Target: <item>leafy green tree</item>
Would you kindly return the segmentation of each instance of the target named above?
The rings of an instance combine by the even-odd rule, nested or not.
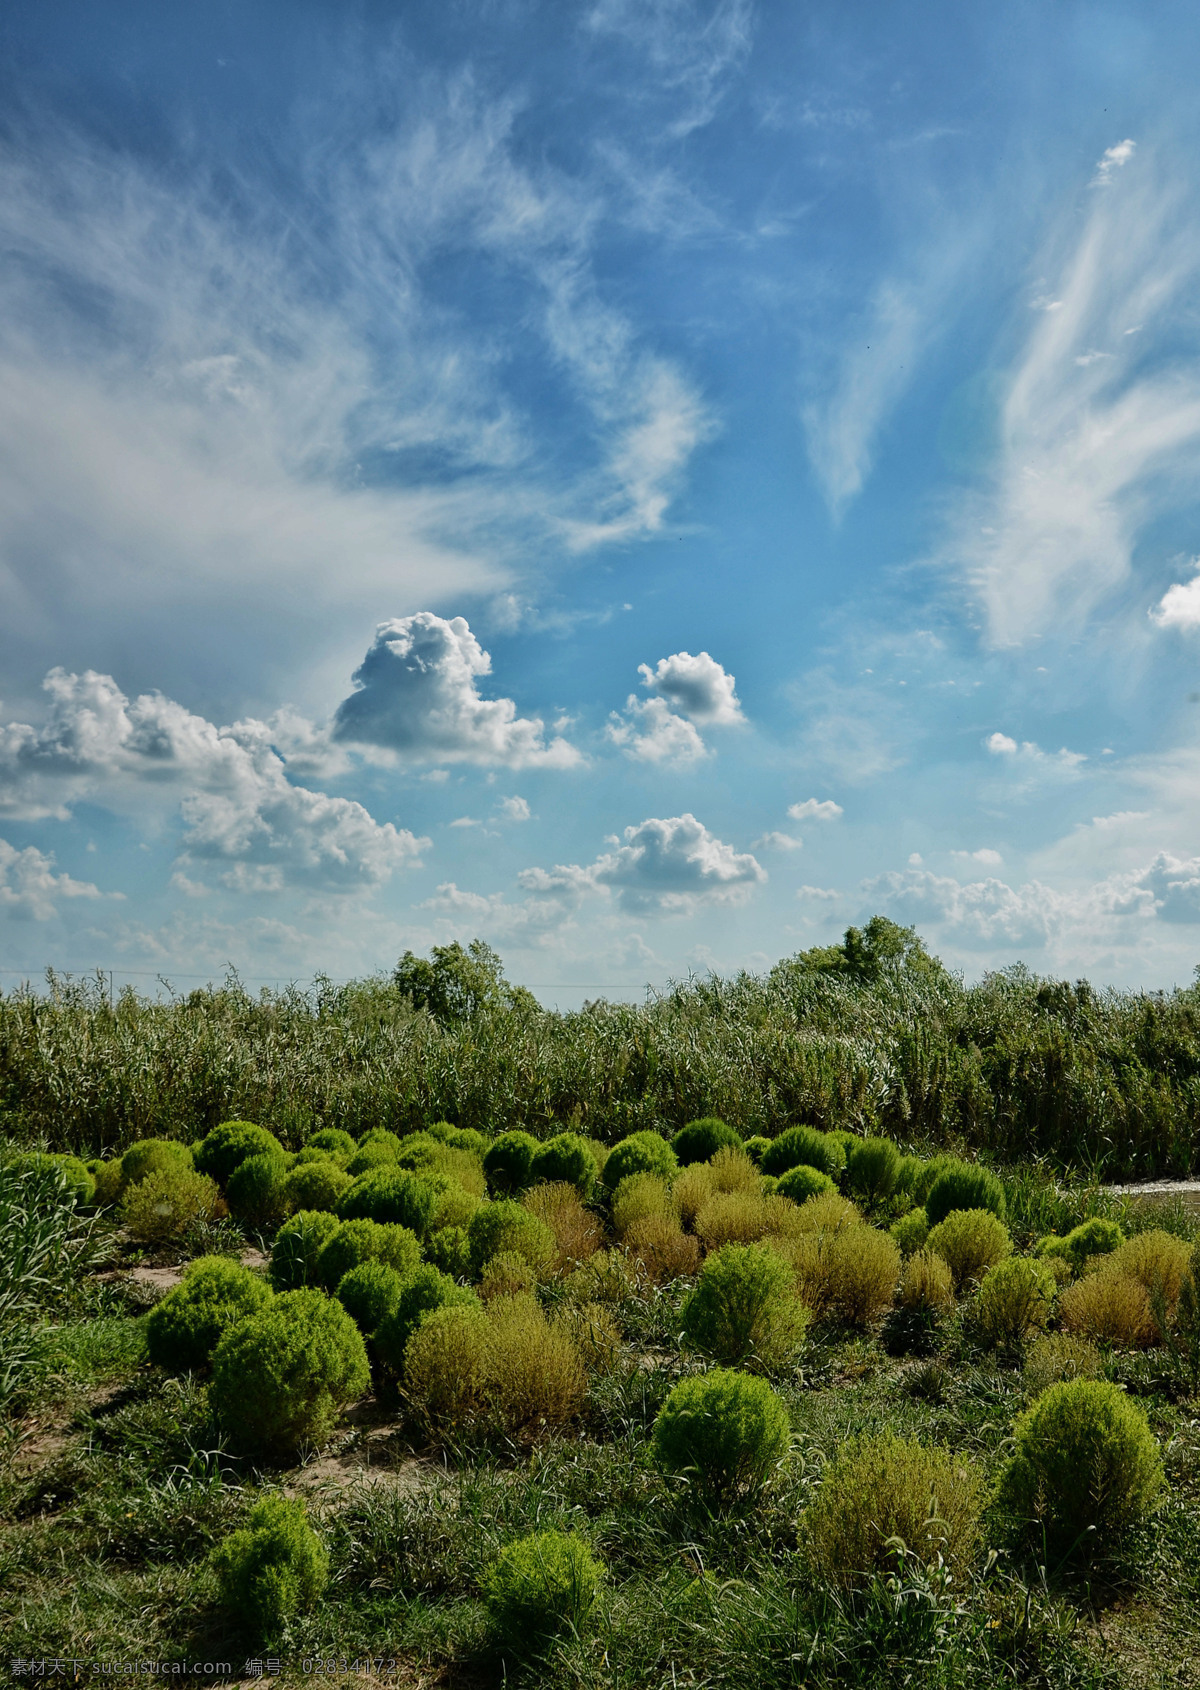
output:
[[[465,950],[457,941],[446,946],[433,946],[428,960],[406,950],[393,971],[393,985],[419,1009],[424,1009],[439,1022],[450,1025],[466,1022],[489,1012],[507,1008],[537,1008],[536,1001],[526,988],[511,986],[505,977],[502,960],[486,942],[475,938]]]

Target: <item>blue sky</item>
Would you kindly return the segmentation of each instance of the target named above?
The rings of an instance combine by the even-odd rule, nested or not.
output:
[[[879,910],[911,924],[969,978],[1020,959],[1041,972],[1152,986],[1187,980],[1200,956],[1200,220],[1195,85],[1200,19],[1187,5],[754,4],[747,0],[238,5],[11,0],[0,18],[0,956],[0,985],[52,966],[188,985],[234,964],[248,981],[360,974],[447,939],[485,936],[548,1003],[631,994],[694,971],[762,968]]]

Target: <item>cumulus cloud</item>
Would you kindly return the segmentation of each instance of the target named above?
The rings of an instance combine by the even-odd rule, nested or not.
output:
[[[671,711],[665,699],[653,698],[643,701],[632,693],[627,700],[624,714],[613,712],[606,730],[607,738],[633,759],[657,763],[689,763],[711,754],[693,723]]]
[[[741,853],[715,836],[690,813],[670,818],[649,818],[637,826],[627,826],[621,839],[613,839],[613,848],[587,867],[561,864],[550,870],[535,868],[522,872],[520,886],[533,897],[577,902],[592,891],[611,893],[625,912],[652,914],[690,914],[703,905],[741,902],[768,876],[751,853]]]
[[[1001,853],[991,848],[984,847],[971,852],[958,850],[952,851],[951,854],[954,858],[969,862],[976,862],[989,867],[996,867],[1002,865],[1003,861]]]
[[[1097,164],[1093,184],[1097,186],[1111,186],[1113,175],[1131,159],[1136,149],[1136,143],[1128,138],[1106,149]]]
[[[812,798],[790,805],[787,813],[793,819],[799,821],[813,820],[820,821],[830,821],[839,817],[844,813],[842,807],[833,800],[821,800]]]
[[[1150,610],[1149,614],[1152,621],[1162,628],[1176,628],[1182,631],[1190,631],[1200,626],[1200,572],[1191,581],[1171,585],[1158,604]]]
[[[653,696],[643,701],[634,693],[627,698],[624,714],[613,712],[607,731],[608,739],[632,757],[643,761],[687,763],[710,753],[695,723],[710,727],[728,727],[746,724],[736,692],[735,678],[704,650],[694,657],[685,650],[659,660],[654,668],[645,663],[638,665],[643,685]]]
[[[357,687],[336,709],[332,731],[335,741],[379,746],[407,760],[460,761],[521,767],[565,768],[581,761],[578,751],[559,736],[546,743],[542,720],[518,717],[515,703],[508,699],[487,700],[478,695],[478,679],[491,672],[491,660],[461,616],[448,620],[427,611],[379,624],[374,642],[353,677]]]
[[[966,577],[982,601],[991,642],[998,646],[1017,644],[1050,630],[1078,628],[1129,577],[1135,545],[1146,524],[1191,501],[1200,457],[1200,365],[1194,344],[1180,338],[1200,274],[1200,237],[1181,188],[1162,184],[1150,159],[1131,163],[1132,143],[1122,143],[1105,154],[1095,181],[1111,191],[1094,195],[1081,229],[1073,209],[1056,233],[1043,262],[1053,290],[1043,310],[1026,326],[1024,345],[1001,387],[995,418],[996,445],[987,489],[964,497],[952,522],[943,560]]]
[[[17,917],[45,921],[58,913],[57,907],[60,900],[97,899],[105,895],[94,884],[75,880],[66,873],[55,872],[53,857],[32,846],[20,850],[0,837],[0,910]]]
[[[0,730],[0,810],[28,817],[66,815],[78,801],[89,798],[111,809],[144,813],[154,801],[178,806],[185,825],[180,866],[217,865],[222,882],[235,891],[265,891],[296,884],[348,892],[380,884],[430,843],[390,823],[378,824],[360,803],[291,784],[270,724],[252,719],[221,728],[157,693],[128,699],[112,677],[90,670],[79,676],[57,668],[45,678],[50,704],[44,724],[9,723]]]
[[[676,710],[690,720],[714,726],[742,725],[745,721],[736,692],[735,678],[704,650],[694,657],[685,650],[659,660],[653,671],[647,663],[638,665],[644,687],[665,699]]]
[[[515,795],[501,799],[497,807],[497,813],[501,819],[512,822],[525,822],[531,820],[531,811],[528,801],[523,797]]]

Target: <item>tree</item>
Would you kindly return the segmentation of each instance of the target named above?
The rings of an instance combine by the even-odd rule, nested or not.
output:
[[[845,975],[858,984],[871,984],[891,975],[903,974],[934,975],[942,973],[942,964],[929,953],[914,927],[903,927],[883,916],[875,915],[862,928],[848,927],[840,945],[815,947],[777,965],[773,973],[798,969],[809,974],[832,972]]]
[[[483,941],[475,938],[465,950],[459,943],[432,947],[429,959],[418,957],[409,949],[399,960],[392,974],[396,989],[410,1000],[414,1008],[425,1009],[442,1024],[457,1024],[498,1009],[536,1007],[536,1001],[525,988],[511,986],[505,976],[502,961],[498,954]]]

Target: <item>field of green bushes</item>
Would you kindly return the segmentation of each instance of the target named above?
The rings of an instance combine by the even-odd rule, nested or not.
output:
[[[907,931],[879,919],[762,977],[688,983],[636,1009],[596,1003],[571,1016],[542,1011],[481,944],[402,959],[392,977],[252,998],[238,986],[153,1002],[62,979],[0,1001],[0,1623],[18,1683],[68,1661],[77,1680],[100,1675],[101,1663],[215,1663],[233,1681],[609,1687],[1166,1687],[1200,1683],[1200,1215],[1112,1194],[1101,1181],[1191,1173],[1197,1164],[1200,994],[1120,995],[1010,971],[966,988]]]

